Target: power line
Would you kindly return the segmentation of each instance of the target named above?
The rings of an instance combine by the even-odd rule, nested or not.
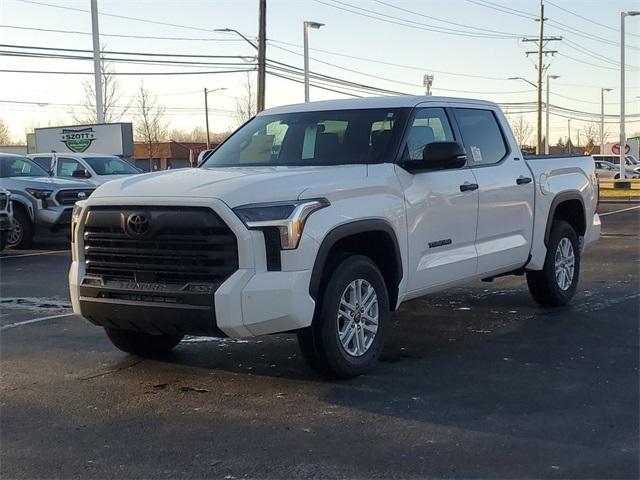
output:
[[[205,38],[185,37],[163,36],[134,35],[128,34],[111,34],[100,32],[101,37],[127,38],[151,40],[191,41],[218,42],[244,42],[244,40],[237,38]],[[0,24],[0,28],[4,28],[21,30],[68,34],[92,36],[91,32],[41,28],[11,25]]]
[[[147,76],[170,75],[191,75],[214,74],[236,73],[249,72],[255,71],[255,69],[233,69],[235,70],[201,71],[192,71],[186,72],[182,71],[166,72],[110,72],[109,75],[120,76]],[[0,73],[17,73],[40,74],[73,75],[93,75],[95,72],[63,71],[41,70],[4,69],[0,69]]]
[[[450,29],[405,19],[377,12],[336,0],[330,0],[335,3],[328,3],[322,0],[313,0],[314,2],[322,4],[326,6],[369,18],[384,22],[407,27],[425,31],[428,31],[450,35],[478,38],[505,39],[512,39],[515,37],[509,36],[505,36],[491,35],[459,30]]]
[[[511,36],[515,38],[519,38],[520,34],[509,32],[498,31],[494,30],[481,28],[476,26],[471,26],[450,21],[431,16],[418,12],[400,7],[396,5],[380,0],[372,0],[377,3],[414,15],[457,26],[465,28],[470,29],[502,35],[506,35]]]
[[[546,0],[546,4],[547,3],[561,10],[585,21],[607,29],[611,30],[615,32],[620,33],[619,29],[600,23],[586,17],[580,15],[570,10],[564,8],[553,2]],[[634,34],[629,32],[628,34],[634,36],[640,36],[640,35]]]

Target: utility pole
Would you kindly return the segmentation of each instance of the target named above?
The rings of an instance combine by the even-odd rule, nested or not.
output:
[[[567,149],[569,154],[572,153],[571,131],[571,119],[568,119],[568,130]]]
[[[537,56],[537,133],[536,154],[541,154],[543,149],[542,144],[542,87],[543,75],[549,65],[543,65],[543,57],[549,54],[554,55],[558,50],[545,50],[548,42],[562,40],[562,37],[544,37],[544,22],[546,19],[544,16],[544,4],[542,0],[540,2],[540,18],[536,20],[540,22],[539,34],[538,37],[523,38],[522,42],[536,42],[538,49],[535,51],[527,51],[525,55],[536,54]]]
[[[430,96],[432,95],[431,88],[433,84],[434,79],[434,75],[425,74],[423,77],[423,85],[425,89],[426,96]]]
[[[613,90],[610,88],[601,88],[601,111],[600,134],[600,154],[604,153],[605,134],[604,131],[604,93]]]
[[[258,113],[265,109],[265,91],[266,69],[266,0],[259,0],[259,22],[258,45],[258,70],[257,93],[257,103],[256,107]]]
[[[91,0],[91,16],[92,28],[93,50],[94,76],[95,86],[97,123],[104,123],[104,115],[103,94],[102,85],[101,66],[100,49],[99,30],[98,13],[97,0]]]

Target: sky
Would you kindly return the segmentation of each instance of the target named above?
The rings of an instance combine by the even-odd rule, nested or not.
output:
[[[434,75],[432,94],[457,97],[480,98],[506,104],[536,102],[536,91],[526,81],[509,80],[510,76],[536,80],[535,56],[524,53],[536,49],[535,43],[522,42],[522,37],[538,35],[539,0],[267,0],[267,59],[302,69],[302,22],[316,21],[326,25],[309,33],[310,69],[317,73],[396,92],[424,95],[423,74]],[[258,34],[258,0],[144,1],[98,0],[101,41],[107,51],[192,55],[244,56],[240,58],[214,59],[194,56],[183,60],[234,63],[240,66],[167,65],[111,63],[114,72],[136,74],[119,76],[122,109],[133,102],[142,83],[159,101],[172,128],[187,129],[204,126],[204,88],[224,90],[209,94],[210,129],[217,133],[236,127],[236,99],[243,97],[246,73],[212,73],[185,75],[136,75],[143,72],[197,72],[227,69],[246,69],[256,51],[234,33],[213,32],[222,28],[234,28],[253,40]],[[608,115],[620,115],[620,12],[640,8],[637,0],[545,0],[545,35],[563,37],[546,47],[559,53],[546,57],[547,73],[560,77],[551,81],[550,103],[565,110],[551,111],[550,142],[566,136],[570,116],[573,143],[580,131],[599,119],[601,87],[613,89],[605,94],[605,110]],[[26,51],[19,46],[91,50],[90,0],[0,0],[0,70],[92,72],[92,60],[18,57],[5,52]],[[94,80],[91,75],[0,72],[0,117],[8,124],[15,141],[23,140],[26,129],[50,124],[73,123],[73,113],[82,114],[83,82]],[[640,16],[626,18],[626,87],[627,135],[640,132]],[[266,85],[266,107],[304,101],[303,85],[268,74]],[[521,116],[534,127],[536,106],[503,106],[511,119]],[[343,94],[311,87],[311,100],[349,97]],[[610,141],[619,135],[618,120],[614,117],[606,119]],[[121,121],[135,120],[136,108],[130,107]],[[32,52],[61,54],[50,50],[28,50]],[[346,91],[343,86],[333,84],[332,90]],[[91,56],[81,51],[64,54]],[[165,57],[138,56],[147,60]],[[115,59],[132,56],[111,54]],[[273,73],[292,75],[272,68]]]

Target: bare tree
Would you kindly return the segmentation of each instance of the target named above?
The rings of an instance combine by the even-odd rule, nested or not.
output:
[[[4,121],[3,119],[0,119],[0,144],[6,145],[11,143],[12,137],[8,126]]]
[[[150,170],[153,169],[152,161],[158,152],[158,143],[166,138],[167,132],[167,126],[164,117],[164,108],[158,102],[157,97],[152,97],[147,89],[141,84],[135,103],[136,114],[135,131],[136,140],[145,143],[147,147],[147,153],[150,164]]]
[[[597,122],[593,122],[584,125],[583,132],[585,139],[585,154],[591,154],[598,143],[599,145],[600,137],[600,124]]]
[[[206,134],[205,130],[201,127],[195,127],[190,131],[182,129],[173,129],[168,133],[168,137],[173,140],[179,142],[206,143]]]
[[[101,61],[101,70],[104,119],[105,123],[119,122],[130,108],[131,102],[123,104],[119,79],[114,74],[113,66],[109,62]],[[79,115],[73,115],[75,121],[79,123],[98,123],[98,118],[96,104],[95,85],[95,81],[83,81],[84,97],[82,104],[83,113]]]
[[[243,92],[241,96],[236,98],[236,117],[238,125],[243,124],[257,113],[255,90],[251,76],[249,72],[246,72],[243,87]]]
[[[533,127],[530,123],[526,121],[522,115],[521,115],[514,120],[515,121],[510,121],[514,135],[517,141],[519,146],[525,146],[528,142],[530,138],[533,131]]]

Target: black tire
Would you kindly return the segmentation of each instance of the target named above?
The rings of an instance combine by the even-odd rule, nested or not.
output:
[[[10,231],[3,231],[1,232],[0,233],[0,251],[3,251],[6,246],[7,246],[8,242],[8,238]]]
[[[383,276],[374,262],[366,256],[352,255],[343,260],[330,271],[319,296],[312,325],[298,332],[298,340],[303,356],[314,370],[323,375],[334,378],[350,378],[365,373],[374,367],[382,351],[390,312],[387,288]],[[365,353],[357,356],[348,353],[341,343],[338,330],[339,326],[338,311],[343,294],[352,282],[360,279],[365,280],[374,291],[377,298],[378,325],[374,337]],[[364,329],[364,325],[357,325],[352,328]],[[355,323],[361,322],[359,315]]]
[[[527,271],[527,282],[531,295],[536,302],[545,307],[557,307],[567,305],[574,296],[579,279],[580,265],[580,251],[578,237],[570,224],[564,221],[555,221],[552,226],[547,247],[547,251],[543,271]],[[556,253],[563,238],[568,239],[571,244],[574,255],[574,272],[570,285],[564,291],[560,286],[556,276]]]
[[[173,349],[182,339],[184,335],[175,334],[171,335],[167,334],[155,335],[147,333],[121,329],[105,328],[107,335],[112,344],[122,351],[142,357],[151,357],[166,353]]]
[[[9,247],[16,249],[26,249],[31,246],[33,239],[34,231],[32,222],[28,214],[23,207],[16,207],[14,210],[14,228],[19,228],[19,236],[9,243]]]

